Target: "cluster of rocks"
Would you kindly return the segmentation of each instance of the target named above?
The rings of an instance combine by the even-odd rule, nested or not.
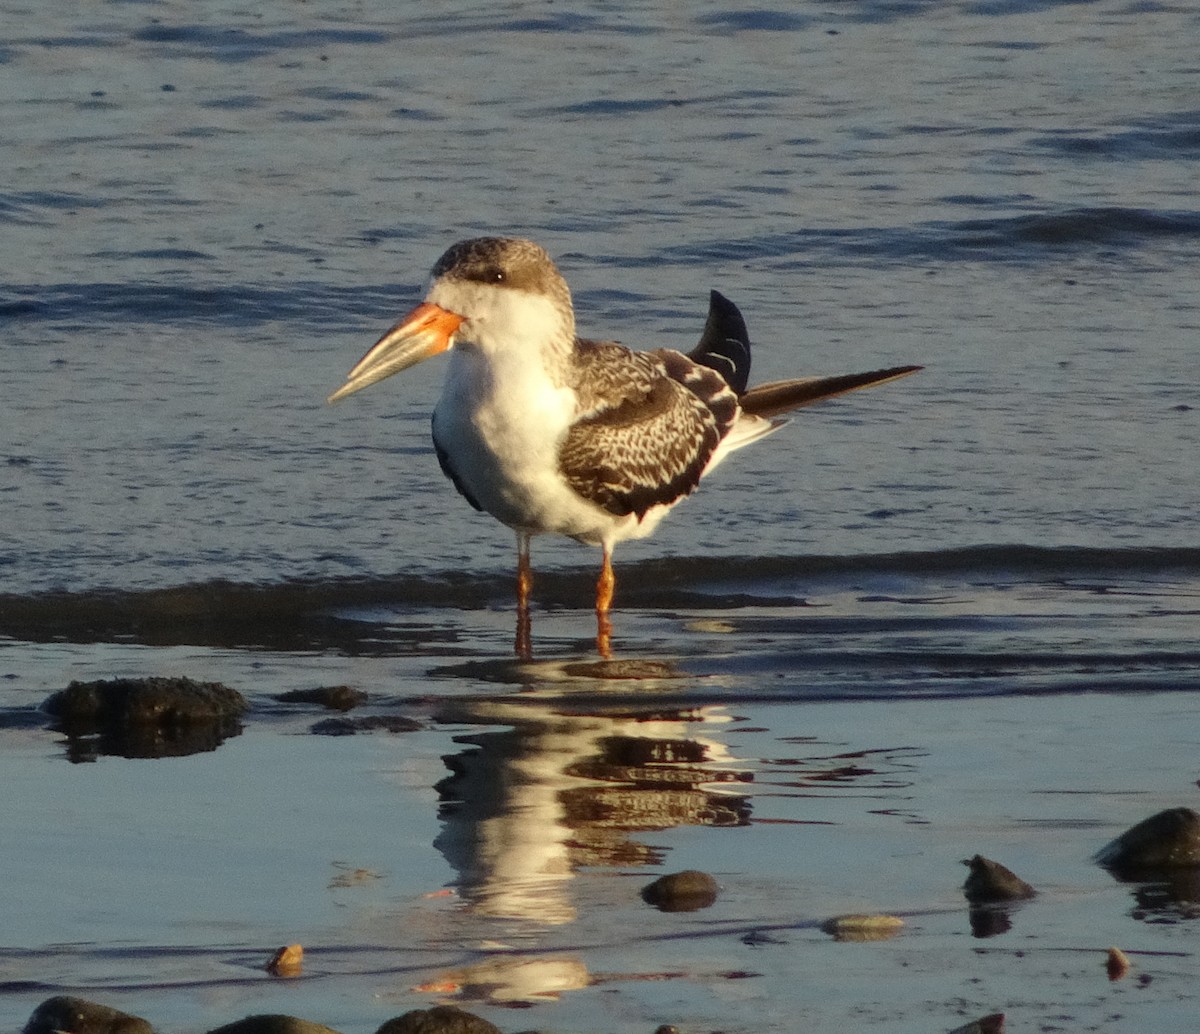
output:
[[[71,996],[55,996],[40,1004],[25,1025],[22,1034],[155,1034],[154,1028],[147,1020],[89,1000]],[[374,1034],[501,1034],[500,1029],[486,1019],[454,1006],[440,1005],[425,1009],[412,1010],[383,1023]],[[208,1034],[340,1034],[333,1028],[286,1014],[258,1014],[212,1029]],[[661,1025],[653,1034],[680,1034],[672,1025]],[[539,1034],[533,1030],[522,1034]]]
[[[135,758],[175,757],[215,750],[225,739],[241,734],[243,717],[250,711],[250,704],[240,692],[222,683],[197,681],[184,677],[144,677],[74,682],[47,698],[39,709],[67,739],[67,753],[71,761],[93,761],[102,755]],[[274,698],[280,704],[313,706],[343,714],[311,724],[313,734],[341,736],[376,731],[395,733],[415,731],[424,727],[420,721],[404,716],[388,714],[352,718],[344,714],[367,701],[366,693],[344,685],[286,692]]]
[[[1177,807],[1162,811],[1137,824],[1099,850],[1093,859],[1120,881],[1136,885],[1136,898],[1140,908],[1147,913],[1173,905],[1185,909],[1192,916],[1200,904],[1200,814],[1189,808]],[[1009,929],[1009,907],[1036,896],[1034,888],[999,863],[977,855],[965,861],[970,871],[963,889],[971,908],[972,929],[976,936],[989,936]]]
[[[57,996],[46,1000],[37,1007],[24,1027],[22,1034],[155,1034],[155,1030],[147,1020],[89,1000],[70,996]],[[378,1028],[375,1034],[501,1034],[500,1029],[485,1019],[454,1006],[435,1006],[428,1009],[412,1010],[387,1021]],[[286,1014],[257,1014],[210,1030],[207,1034],[341,1034],[333,1028]],[[949,1034],[1004,1034],[1004,1014],[992,1014],[956,1029]],[[660,1025],[653,1034],[681,1034],[674,1025]],[[521,1034],[540,1034],[536,1030]]]
[[[147,1020],[86,999],[69,996],[56,996],[45,1001],[37,1007],[24,1027],[23,1034],[154,1034],[154,1028]],[[412,1010],[387,1021],[378,1028],[375,1034],[501,1034],[499,1028],[483,1018],[453,1006],[435,1006],[428,1009]],[[330,1027],[285,1014],[263,1014],[250,1016],[212,1030],[208,1034],[340,1034]]]
[[[1093,859],[1120,880],[1140,884],[1140,893],[1153,895],[1155,887],[1178,902],[1200,903],[1200,814],[1184,806],[1161,811],[1127,830],[1098,851]],[[974,936],[985,937],[1009,930],[1011,908],[1038,895],[1034,887],[1003,865],[979,854],[963,861],[970,871],[963,886]],[[662,911],[689,911],[710,906],[716,899],[719,886],[710,875],[693,870],[663,876],[641,889],[643,900]],[[887,915],[849,915],[830,918],[820,928],[840,940],[878,940],[894,936],[905,925],[899,917]],[[1005,1014],[992,1013],[957,1028],[949,1034],[1004,1034]],[[1116,946],[1104,950],[1104,967],[1110,981],[1124,978],[1133,966],[1128,956]],[[1140,982],[1149,983],[1150,974],[1143,974]]]
[[[215,749],[226,737],[240,733],[240,720],[250,707],[243,696],[225,685],[180,678],[139,678],[74,683],[47,699],[41,708],[67,736],[72,760],[91,760],[101,753],[140,757],[174,756]],[[1183,806],[1160,812],[1129,829],[1097,852],[1095,860],[1117,879],[1139,885],[1139,900],[1200,903],[1200,814]],[[968,903],[972,934],[986,938],[1011,927],[1010,909],[1036,895],[1036,889],[1001,864],[977,854],[964,862],[970,871],[962,888]],[[58,995],[40,1004],[26,1025],[23,1034],[155,1034],[148,1021],[81,998]],[[641,890],[643,901],[664,912],[696,911],[714,904],[720,888],[708,873],[689,870],[660,877]],[[383,1024],[375,1034],[501,1034],[494,1024],[452,1005],[407,1012]],[[339,1034],[330,1028],[289,1015],[255,1015],[215,1029],[208,1034]],[[873,940],[893,936],[904,926],[901,918],[885,915],[850,915],[827,920],[821,928],[840,940]],[[415,720],[391,715],[356,718],[340,717],[313,724],[312,733],[344,735],[377,730],[403,732],[423,727]],[[286,693],[275,699],[284,704],[305,704],[345,712],[365,702],[365,695],[346,686]],[[1003,1034],[1004,1015],[996,1012],[956,1029],[952,1034]],[[1113,946],[1105,955],[1109,979],[1121,979],[1132,966],[1126,954]],[[663,1026],[654,1034],[678,1034],[673,1027]]]
[[[1200,814],[1184,806],[1165,810],[1139,823],[1095,853],[1095,861],[1121,881],[1140,884],[1143,900],[1153,899],[1156,887],[1163,896],[1178,902],[1200,902]],[[1038,891],[1004,865],[978,854],[962,862],[970,869],[962,889],[970,908],[972,931],[977,937],[991,936],[1010,929],[1010,909],[1018,903],[1034,898]],[[641,889],[642,900],[664,912],[696,911],[714,904],[720,887],[712,876],[694,869],[662,876]],[[895,934],[904,923],[894,916],[848,915],[827,919],[822,928],[845,939],[875,939]]]

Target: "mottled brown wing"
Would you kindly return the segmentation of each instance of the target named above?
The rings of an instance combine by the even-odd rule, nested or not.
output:
[[[560,446],[558,466],[573,490],[615,515],[636,514],[640,520],[651,507],[671,504],[694,489],[718,445],[738,416],[737,396],[719,374],[674,351],[636,353],[612,343],[579,342],[575,384],[583,412]]]

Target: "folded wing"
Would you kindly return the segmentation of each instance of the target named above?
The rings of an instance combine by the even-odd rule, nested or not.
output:
[[[614,343],[579,342],[577,390],[582,412],[559,448],[559,468],[573,490],[616,516],[635,514],[640,518],[654,506],[672,504],[695,488],[718,445],[738,418],[737,395],[717,372],[671,350],[643,353],[632,352]]]

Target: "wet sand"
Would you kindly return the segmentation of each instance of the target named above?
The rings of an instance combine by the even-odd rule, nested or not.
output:
[[[1007,1012],[1011,1028],[1182,1029],[1193,1010],[1196,907],[1168,889],[1120,883],[1091,860],[1094,852],[1133,823],[1162,808],[1195,803],[1196,693],[1186,687],[1143,692],[1023,682],[1024,692],[973,692],[967,675],[941,692],[897,693],[893,681],[834,692],[854,672],[837,659],[807,674],[769,660],[784,641],[768,630],[783,614],[727,613],[740,635],[759,629],[753,652],[666,657],[627,649],[614,667],[579,652],[524,666],[461,640],[388,651],[369,648],[387,629],[361,621],[358,652],[5,641],[0,655],[14,693],[0,741],[0,779],[9,790],[3,1009],[13,1029],[49,994],[76,993],[148,1018],[158,1030],[203,1031],[254,1012],[288,1012],[347,1032],[370,1031],[394,1014],[440,1001],[464,1005],[507,1030],[650,1031],[663,1022],[691,1031],[818,1029],[946,1030],[993,1011]],[[251,702],[239,733],[203,753],[152,760],[102,756],[88,764],[29,709],[66,680],[112,675],[182,674],[229,684]],[[349,683],[369,696],[346,717],[415,718],[416,731],[320,736],[310,730],[332,712],[273,699],[291,690]],[[985,924],[967,905],[962,861],[978,853],[1005,864],[1037,888],[1037,898],[993,909]],[[721,888],[710,908],[669,914],[647,906],[639,892],[655,877],[686,868],[712,873]],[[835,939],[821,925],[846,913],[887,914],[904,920],[890,938],[857,942]],[[624,622],[650,636],[658,623],[682,621],[719,646],[712,617],[623,613]],[[277,947],[304,945],[302,973],[284,980],[264,968]],[[500,640],[510,614],[466,611],[461,623]],[[1104,964],[1110,945],[1123,947],[1134,967],[1123,980],[1109,981]],[[584,612],[541,614],[544,637],[583,622]]]

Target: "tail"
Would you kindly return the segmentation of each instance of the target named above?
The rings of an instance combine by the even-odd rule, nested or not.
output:
[[[853,391],[886,383],[923,370],[922,366],[912,365],[896,367],[856,374],[808,377],[759,385],[739,395],[739,404],[744,412],[757,416],[770,418],[810,404]]]
[[[740,397],[746,392],[751,366],[750,342],[745,322],[736,306],[716,290],[710,292],[710,308],[706,324],[699,344],[689,355],[693,361],[716,371]]]
[[[699,344],[689,355],[692,360],[719,373],[737,394],[741,408],[747,414],[770,418],[810,404],[853,391],[885,383],[913,374],[924,368],[916,365],[889,368],[865,373],[822,377],[816,376],[769,383],[747,390],[751,364],[751,346],[745,322],[737,306],[713,289],[710,293],[710,310]]]

